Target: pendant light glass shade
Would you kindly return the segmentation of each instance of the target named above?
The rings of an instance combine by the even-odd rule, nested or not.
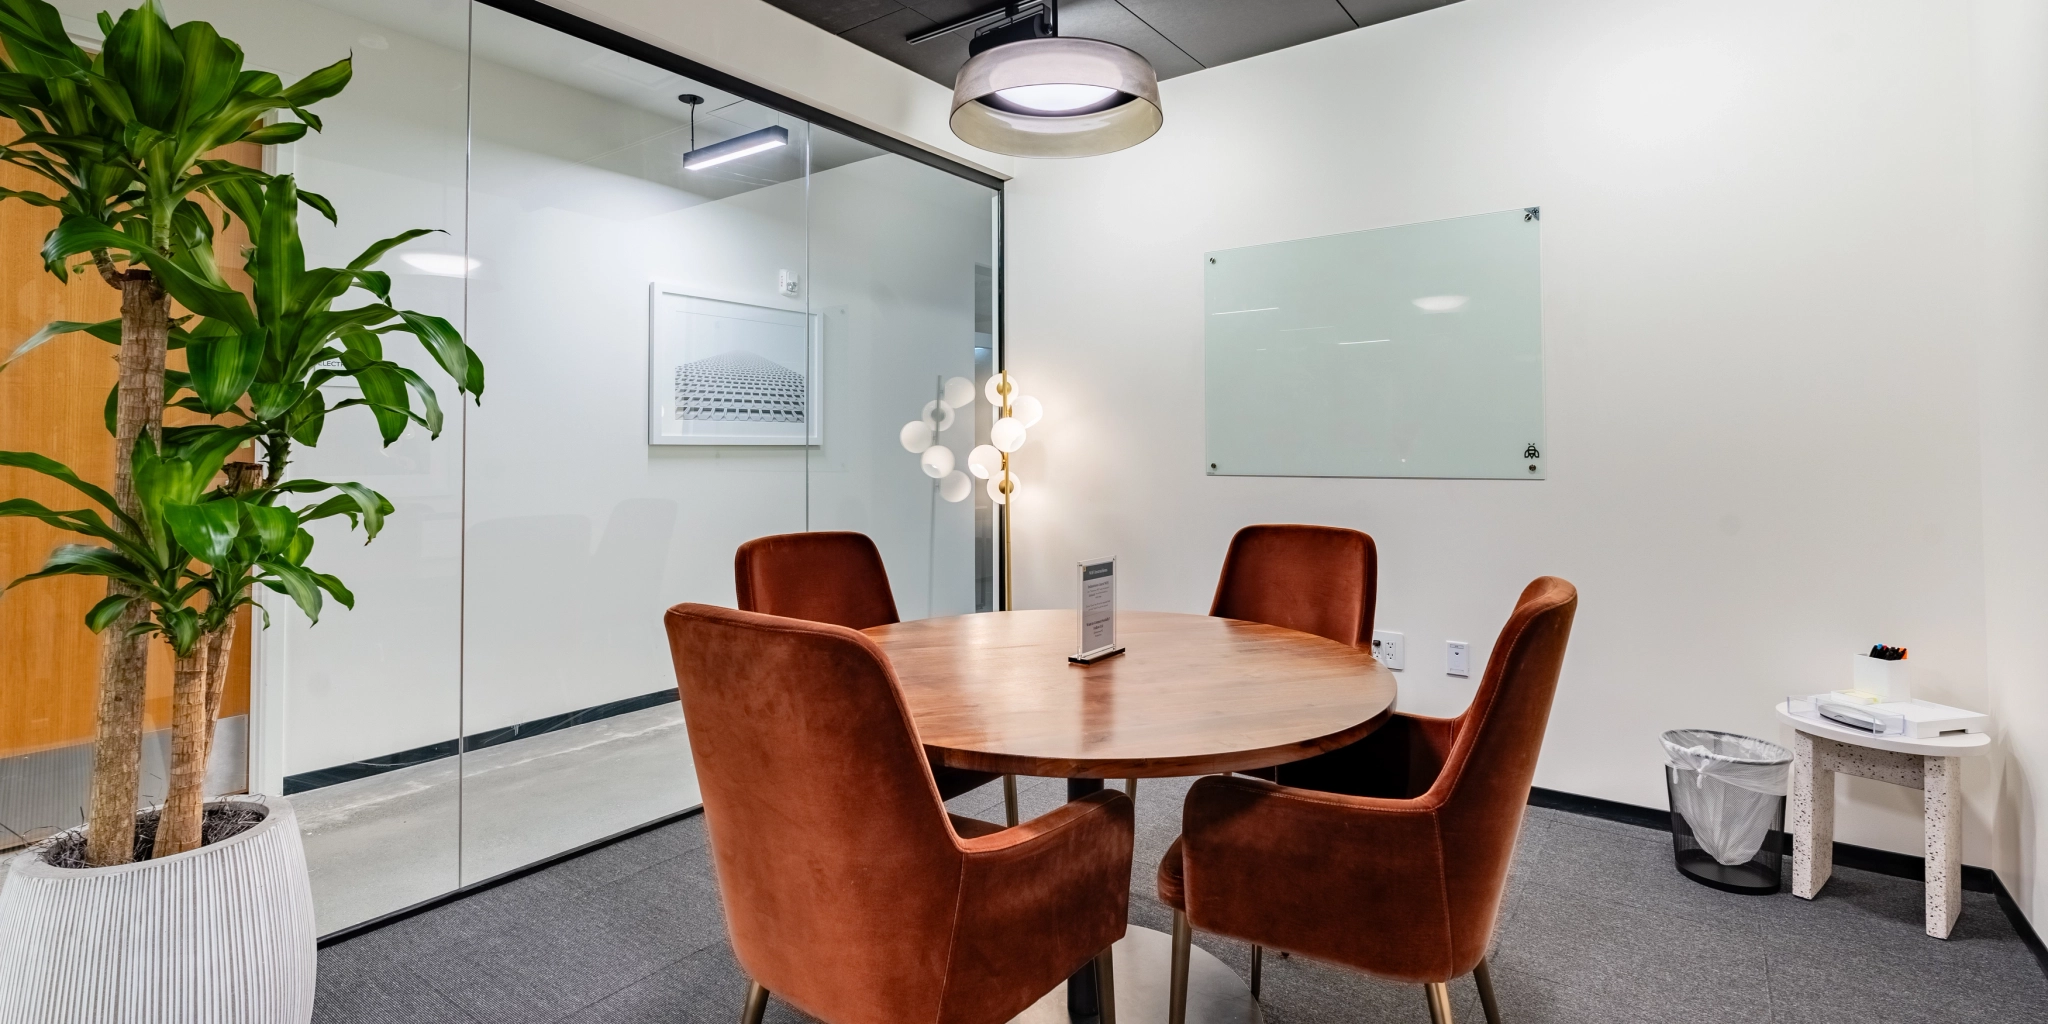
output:
[[[993,47],[971,57],[957,75],[950,126],[961,140],[988,151],[1023,157],[1068,158],[1101,155],[1130,147],[1154,135],[1163,123],[1156,72],[1142,56],[1122,46],[1091,39],[1056,37],[1024,40]]]

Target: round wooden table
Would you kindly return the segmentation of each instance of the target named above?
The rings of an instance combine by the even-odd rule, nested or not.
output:
[[[1087,666],[1067,662],[1077,644],[1077,613],[1069,609],[988,613],[904,622],[867,629],[893,665],[923,743],[949,767],[1068,780],[1069,800],[1102,789],[1102,779],[1193,776],[1280,765],[1350,744],[1376,730],[1392,713],[1397,689],[1391,673],[1360,648],[1280,627],[1187,613],[1119,612],[1116,636],[1127,652]],[[1170,939],[1151,929],[1133,928],[1116,945],[1113,1010],[1128,1022],[1165,1017]],[[1198,947],[1192,951],[1187,1019],[1192,1024],[1255,1024],[1262,1019],[1256,1002],[1232,970]],[[1035,1024],[1098,1013],[1092,966],[1018,1018]]]

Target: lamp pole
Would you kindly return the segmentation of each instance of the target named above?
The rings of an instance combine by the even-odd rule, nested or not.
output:
[[[1014,489],[1010,472],[1010,452],[1001,452],[1001,478],[998,488],[1005,498],[998,510],[1001,517],[1002,554],[1001,558],[1002,596],[1001,611],[1013,610],[1012,526],[1013,522]],[[999,420],[1011,417],[1013,412],[1011,402],[1014,392],[1014,384],[1005,372],[997,385],[997,393],[1002,397]]]

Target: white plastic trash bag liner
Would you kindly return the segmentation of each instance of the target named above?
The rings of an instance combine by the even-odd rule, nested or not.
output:
[[[1678,776],[1671,790],[1675,809],[1689,824],[1702,848],[1721,865],[1731,866],[1751,861],[1763,844],[1787,789],[1792,754],[1781,746],[1763,740],[1714,730],[1670,730],[1661,736],[1668,764]]]

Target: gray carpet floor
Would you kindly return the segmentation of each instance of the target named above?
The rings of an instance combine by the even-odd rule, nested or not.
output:
[[[2048,979],[1989,894],[1968,893],[1956,934],[1945,943],[1922,934],[1922,889],[1917,882],[1839,868],[1819,899],[1735,896],[1700,886],[1675,873],[1666,833],[1532,807],[1527,817],[1491,961],[1507,1024],[1593,1021],[1746,1024],[1754,1022],[2048,1022]],[[321,1024],[620,1024],[638,1022],[733,1024],[748,985],[728,946],[702,818],[696,815],[321,951],[315,1021]],[[1298,958],[1266,958],[1263,1005],[1270,1024],[1429,1021],[1421,990]],[[1170,931],[1171,913],[1156,901],[1153,879],[1158,860],[1177,831],[1185,779],[1141,781],[1130,918],[1134,925]],[[1058,780],[1022,780],[1026,816],[1050,810],[1065,794]],[[1000,791],[994,785],[954,801],[954,811],[1000,822]],[[1245,975],[1249,967],[1248,946],[1197,932],[1196,942]],[[1463,1024],[1483,1021],[1472,983],[1453,983],[1455,1014]],[[807,1018],[772,1001],[769,1022],[795,1024]]]

